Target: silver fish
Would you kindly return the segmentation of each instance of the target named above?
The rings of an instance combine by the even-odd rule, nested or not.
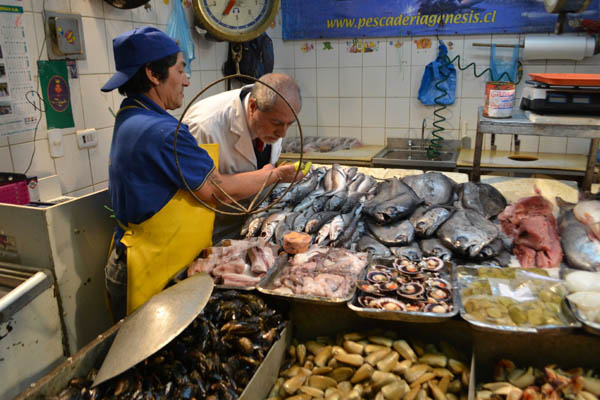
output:
[[[285,219],[288,214],[288,212],[281,211],[283,212],[276,212],[270,215],[265,219],[261,228],[260,236],[265,242],[270,240],[274,233],[275,233],[275,229],[278,224]]]
[[[443,224],[438,229],[436,233],[441,242],[449,248],[463,255],[470,257],[474,257],[479,254],[481,250],[495,239],[499,233],[497,226],[492,223],[482,215],[475,211],[466,209],[468,210],[458,210]]]
[[[506,208],[507,202],[503,195],[495,188],[489,184],[481,183],[467,182],[458,186],[457,191],[460,205],[465,209],[468,209],[476,211],[487,218],[492,218],[498,215]]]
[[[391,247],[390,249],[396,257],[403,257],[416,262],[421,260],[423,254],[417,243],[414,242],[407,246],[397,247]]]
[[[428,208],[420,207],[411,215],[410,220],[414,227],[416,234],[420,237],[431,237],[440,226],[451,216],[454,211],[446,208],[433,206]]]
[[[259,215],[251,219],[248,220],[250,221],[244,235],[244,229],[242,229],[241,235],[246,237],[247,238],[253,237],[254,236],[259,232],[264,221],[268,215],[266,212],[264,215]]]
[[[600,241],[591,236],[586,225],[577,220],[572,210],[567,210],[561,207],[561,214],[558,227],[562,246],[566,260],[571,267],[584,270],[596,272],[600,272]]]
[[[301,213],[295,218],[291,227],[293,231],[299,232],[303,232],[308,221],[308,217],[307,213]]]
[[[319,230],[316,237],[315,242],[316,243],[323,246],[327,245],[329,241],[329,236],[331,225],[330,223],[325,223]]]
[[[305,227],[305,232],[311,234],[317,232],[324,224],[328,222],[334,217],[339,214],[334,211],[323,211],[325,212],[315,213],[307,223]]]
[[[357,247],[359,251],[364,252],[364,251],[369,252],[376,256],[383,257],[388,257],[392,255],[388,247],[382,244],[372,237],[367,234],[362,236],[358,242]]]
[[[348,197],[348,192],[344,190],[343,190],[336,192],[332,195],[331,196],[329,200],[326,204],[325,206],[325,210],[330,211],[334,211],[339,210],[343,206],[346,201]]]
[[[415,232],[413,225],[411,224],[409,220],[401,220],[401,221],[386,225],[379,225],[370,223],[366,224],[368,228],[377,240],[386,245],[396,247],[406,245],[414,240]]]
[[[410,186],[417,195],[420,198],[428,205],[435,205],[450,204],[453,198],[454,190],[456,184],[454,181],[442,174],[437,172],[430,172],[422,174],[403,177],[403,182]]]
[[[364,211],[379,224],[387,224],[398,220],[411,214],[418,205],[422,202],[410,187],[397,179],[392,178],[377,185],[377,190],[376,194],[373,198],[366,201]]]
[[[448,261],[452,258],[452,254],[451,250],[444,246],[439,239],[434,238],[420,241],[419,245],[422,251],[423,255],[428,256],[434,256],[443,259],[444,261]]]
[[[311,194],[307,196],[302,200],[294,207],[293,211],[297,212],[301,212],[311,207],[316,198],[320,196],[324,193],[324,189],[319,188],[311,193]]]
[[[346,189],[347,184],[346,181],[346,176],[342,168],[338,164],[334,164],[327,172],[323,179],[324,187],[326,191],[331,193]]]

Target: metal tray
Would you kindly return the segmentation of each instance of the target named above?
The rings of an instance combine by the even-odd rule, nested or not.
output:
[[[567,300],[564,298],[561,304],[562,312],[566,318],[570,319],[569,325],[544,325],[540,327],[517,327],[502,325],[490,324],[470,318],[464,307],[462,300],[461,291],[462,287],[459,283],[457,276],[458,267],[454,272],[452,282],[456,289],[456,303],[460,311],[460,316],[475,329],[484,332],[515,334],[529,334],[552,335],[558,335],[568,333],[582,326],[577,320],[567,304]],[[472,265],[467,267],[476,268]]]
[[[453,308],[451,312],[442,314],[430,312],[391,311],[375,309],[365,308],[359,305],[357,300],[360,290],[355,290],[355,294],[347,307],[362,317],[387,320],[422,323],[437,323],[446,321],[458,314],[458,307],[455,300],[457,295],[454,289],[454,282],[450,281],[450,276],[444,274],[443,278],[452,283],[452,306]],[[383,264],[389,267],[395,258],[377,258],[373,260],[363,272],[362,278],[365,279],[369,266],[373,264]]]
[[[575,317],[581,324],[583,329],[587,332],[596,335],[600,335],[600,323],[591,322],[586,319],[579,311],[576,305],[572,303],[567,299],[566,300],[567,306]]]
[[[299,295],[288,295],[276,292],[271,288],[274,280],[280,276],[283,271],[287,266],[287,257],[285,260],[282,258],[277,260],[275,265],[259,283],[256,287],[259,292],[267,295],[277,297],[286,300],[294,302],[308,303],[328,306],[346,303],[354,297],[356,291],[356,287],[354,284],[347,297],[340,298],[328,298],[319,296]],[[367,264],[369,266],[370,259],[370,255]]]

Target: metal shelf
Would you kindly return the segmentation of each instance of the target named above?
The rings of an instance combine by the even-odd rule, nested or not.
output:
[[[583,190],[589,190],[593,181],[594,171],[600,138],[600,124],[583,124],[561,123],[558,117],[557,122],[547,123],[532,122],[522,110],[516,110],[511,118],[503,119],[494,119],[483,116],[483,107],[479,107],[475,147],[471,180],[479,183],[481,170],[481,159],[484,134],[505,134],[539,136],[592,138],[588,154],[586,170],[583,185]]]

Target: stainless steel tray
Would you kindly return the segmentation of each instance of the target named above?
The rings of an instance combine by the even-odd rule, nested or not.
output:
[[[575,304],[566,299],[566,303],[569,309],[577,320],[581,323],[583,329],[587,332],[596,335],[600,335],[600,323],[591,322],[584,317],[579,311]],[[562,263],[560,267],[559,273],[561,279],[565,279],[567,275],[571,272],[579,271],[577,269],[573,269],[564,263]]]
[[[567,306],[575,317],[581,324],[583,329],[587,332],[596,335],[600,335],[600,323],[591,322],[586,319],[579,311],[576,305],[572,303],[567,299],[566,300]]]
[[[456,303],[460,311],[460,316],[475,329],[484,332],[515,334],[529,334],[552,335],[558,335],[568,333],[582,326],[575,317],[570,308],[568,307],[566,297],[561,304],[562,312],[569,321],[567,325],[545,325],[537,327],[517,327],[502,325],[491,324],[470,318],[469,313],[467,313],[462,302],[461,289],[457,275],[458,268],[454,271],[453,278],[453,284],[456,289]]]
[[[357,314],[362,317],[387,320],[422,323],[437,323],[446,321],[459,313],[456,299],[457,294],[454,288],[454,284],[452,281],[452,311],[447,313],[420,312],[400,311],[391,311],[361,307],[357,300],[360,292],[358,289],[352,299],[348,304],[348,308]],[[395,258],[378,258],[373,260],[363,272],[363,279],[365,278],[369,266],[373,264],[381,264],[389,266]],[[449,276],[444,275],[444,278],[450,282]]]
[[[337,305],[346,303],[354,297],[356,290],[355,284],[347,296],[342,298],[330,298],[317,296],[303,295],[289,295],[280,293],[272,289],[274,280],[278,278],[287,266],[287,259],[279,258],[275,265],[259,283],[256,288],[259,292],[267,295],[276,297],[293,302],[309,303],[323,305]]]

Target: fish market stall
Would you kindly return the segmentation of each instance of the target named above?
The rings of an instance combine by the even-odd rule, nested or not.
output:
[[[598,311],[589,300],[577,298],[589,288],[571,287],[560,277],[572,274],[573,263],[589,269],[592,261],[568,246],[595,243],[579,225],[585,203],[579,200],[576,185],[554,180],[483,177],[482,183],[470,183],[464,174],[409,170],[315,165],[310,173],[284,196],[282,184],[262,206],[282,196],[281,201],[269,210],[249,216],[238,238],[226,240],[204,251],[183,273],[194,278],[208,272],[216,285],[212,301],[225,300],[226,305],[210,305],[177,339],[120,376],[104,383],[101,390],[134,394],[135,387],[181,398],[193,392],[200,398],[282,398],[307,399],[324,397],[386,399],[393,398],[459,400],[475,394],[476,382],[490,383],[484,373],[476,381],[469,367],[473,358],[480,369],[492,368],[499,359],[512,359],[520,367],[556,363],[565,367],[593,367],[600,356],[600,337],[594,328]],[[88,389],[121,326],[120,322],[20,397],[37,398]],[[281,306],[280,339],[259,351],[264,357],[247,356],[271,329],[256,331],[252,322],[258,317],[246,303],[251,295],[258,302]],[[145,382],[156,380],[157,366],[171,359],[174,351],[183,354],[184,385],[166,385],[174,376],[162,377],[148,390]],[[220,363],[254,367],[241,384],[228,382],[223,386],[209,380],[206,371],[216,367],[219,376],[237,375]],[[553,241],[533,240],[540,226],[550,232],[557,231]],[[201,320],[208,317],[217,328],[213,334]],[[528,262],[527,269],[509,268]],[[564,257],[555,252],[556,246],[564,249]],[[234,293],[225,289],[235,286],[242,290]],[[528,233],[524,239],[514,232]],[[270,311],[258,318],[273,316]]]

